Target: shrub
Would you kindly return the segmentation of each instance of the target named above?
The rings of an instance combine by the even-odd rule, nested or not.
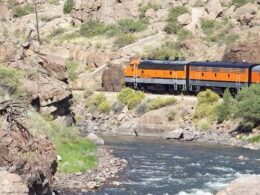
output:
[[[72,0],[66,0],[64,4],[63,11],[64,14],[70,14],[72,10],[74,5],[74,1]]]
[[[71,81],[75,81],[78,77],[77,72],[76,72],[78,67],[78,63],[72,60],[67,60],[66,62],[66,66],[69,77]]]
[[[14,11],[14,16],[17,17],[21,17],[29,14],[34,12],[34,6],[30,5],[26,5],[22,6],[19,6],[14,8],[13,13]]]
[[[214,30],[216,24],[214,20],[207,19],[203,19],[201,22],[201,27],[204,33],[207,34],[212,34]]]
[[[163,60],[168,59],[175,60],[177,58],[184,58],[185,56],[185,54],[180,51],[178,47],[179,47],[178,43],[176,42],[166,42],[158,48],[152,50],[148,52],[148,57],[151,59],[156,59]]]
[[[148,11],[146,10],[153,9],[156,11],[162,7],[158,4],[153,3],[149,2],[148,4],[141,6],[139,10],[140,14],[140,18],[145,18],[145,13]]]
[[[207,119],[201,119],[203,120],[199,120],[196,125],[196,127],[200,130],[206,131],[206,130],[210,129],[211,125],[211,122]]]
[[[143,115],[144,114],[148,111],[149,111],[148,104],[148,102],[147,101],[143,101],[137,105],[135,111],[135,113],[139,116]]]
[[[120,102],[115,102],[114,104],[113,102],[112,108],[111,108],[113,112],[117,114],[121,112],[123,109],[125,105]]]
[[[217,110],[218,120],[219,122],[223,122],[225,120],[231,119],[237,111],[237,103],[235,99],[232,96],[229,90],[230,89],[226,89],[223,96],[223,102],[218,106]]]
[[[175,119],[176,115],[177,114],[175,110],[171,110],[167,115],[167,117],[169,121],[173,121]]]
[[[148,106],[149,110],[153,110],[158,109],[162,107],[164,107],[168,105],[172,105],[172,104],[176,103],[176,99],[174,98],[164,98],[158,97],[149,102]]]
[[[107,31],[109,27],[109,26],[97,20],[91,20],[89,21],[88,21],[81,25],[80,30],[80,35],[83,36],[88,37],[92,37],[105,34]]]
[[[118,22],[119,27],[121,32],[124,33],[130,33],[139,32],[147,28],[148,24],[146,20],[142,19],[137,20],[129,19],[124,19],[126,20],[122,20]]]
[[[44,22],[49,22],[57,18],[60,18],[60,16],[43,16],[39,19]]]
[[[177,35],[177,38],[179,42],[181,42],[191,37],[192,35],[192,33],[188,30],[182,28],[181,31],[180,29]]]
[[[133,109],[135,107],[144,99],[145,95],[143,92],[132,90],[134,89],[128,88],[123,88],[118,94],[117,99],[118,97],[119,102],[123,103],[123,104],[128,106],[129,109]]]
[[[59,37],[66,32],[66,29],[64,28],[58,28],[54,30],[48,35],[48,38],[55,38]]]
[[[111,109],[111,105],[106,101],[104,101],[98,105],[97,110],[102,113],[109,113]]]
[[[167,24],[165,28],[165,31],[169,34],[177,34],[182,27],[178,22],[177,20],[178,16],[179,16],[188,12],[187,8],[183,6],[178,6],[173,8],[172,8],[169,13],[167,20]]]
[[[260,135],[259,135],[252,137],[248,139],[251,143],[260,143]]]
[[[18,92],[18,87],[20,83],[20,79],[23,77],[24,73],[24,72],[21,71],[14,68],[4,66],[0,64],[0,88],[1,88],[7,91],[8,93],[13,94],[17,92]]]
[[[239,91],[236,97],[236,98],[238,102],[238,108],[237,117],[241,117],[246,123],[250,123],[254,125],[258,125],[260,122],[260,85],[251,85],[253,86],[243,88],[241,91]]]
[[[96,94],[94,94],[87,99],[87,101],[86,106],[90,112],[94,112],[96,110],[100,112],[101,113],[109,113],[110,109],[111,111],[111,106],[107,100],[105,95],[100,93]]]
[[[130,34],[120,34],[116,39],[114,42],[114,43],[117,48],[121,48],[125,46],[129,45],[135,42],[136,41],[136,37],[134,35]]]
[[[231,4],[233,5],[240,6],[241,6],[250,2],[254,2],[254,0],[232,0]]]
[[[219,104],[219,99],[220,99],[218,95],[212,91],[208,89],[205,91],[203,91],[198,94],[197,99],[198,97],[198,102],[195,111],[194,116],[193,116],[197,127],[200,129],[205,129],[200,127],[202,126],[211,125],[217,118],[217,108]]]
[[[69,41],[76,38],[80,36],[78,33],[79,32],[72,32],[64,34],[63,35],[59,37],[59,39],[61,42],[65,41]]]
[[[233,33],[229,33],[229,25],[227,20],[225,18],[223,21],[219,21],[219,22],[213,20],[207,19],[201,21],[201,27],[205,35],[206,35],[205,40],[209,42],[216,42],[220,43],[223,42],[227,44],[233,43],[235,41],[239,38],[239,35]]]

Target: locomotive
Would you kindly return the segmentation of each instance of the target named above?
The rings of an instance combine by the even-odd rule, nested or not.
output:
[[[203,89],[210,88],[214,90],[218,89],[222,91],[226,88],[229,88],[231,92],[235,92],[246,86],[250,86],[252,84],[260,84],[260,64],[240,63],[203,61],[183,61],[161,60],[151,60],[133,59],[125,70],[125,86],[130,87],[144,91],[166,91],[170,93],[181,92],[197,92]]]

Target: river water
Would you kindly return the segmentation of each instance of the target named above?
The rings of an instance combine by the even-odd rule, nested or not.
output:
[[[149,138],[139,138],[116,137],[112,138],[105,138],[107,146],[113,149],[116,157],[124,158],[129,162],[128,166],[115,181],[122,184],[118,186],[106,185],[99,192],[86,193],[93,195],[136,195],[134,194],[143,195],[185,195],[189,194],[200,195],[210,195],[225,187],[227,183],[238,177],[251,174],[260,174],[260,152],[242,148],[230,147],[216,145],[200,144],[178,142]],[[242,155],[249,160],[239,160],[237,157]]]

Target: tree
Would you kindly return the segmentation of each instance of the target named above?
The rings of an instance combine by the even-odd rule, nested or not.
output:
[[[233,117],[237,110],[237,103],[235,99],[232,96],[229,90],[230,89],[226,89],[223,96],[223,102],[218,106],[217,111],[218,118],[218,122],[223,122],[225,120],[229,119]]]
[[[253,126],[260,124],[260,85],[252,85],[252,86],[244,88],[238,93],[236,98],[238,102],[238,116],[242,118],[243,119],[245,123],[250,124]]]

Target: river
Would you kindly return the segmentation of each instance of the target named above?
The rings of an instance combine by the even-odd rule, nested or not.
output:
[[[189,194],[198,195],[210,195],[225,187],[227,183],[240,176],[251,174],[260,174],[260,151],[255,151],[247,149],[226,146],[203,144],[187,143],[151,138],[109,137],[105,138],[107,146],[113,149],[115,156],[126,159],[129,164],[126,170],[121,173],[120,177],[113,181],[122,183],[118,186],[106,185],[99,192],[86,193],[92,195],[136,195],[170,195],[174,194],[179,195],[185,195]],[[237,158],[242,155],[249,160],[240,160]]]

